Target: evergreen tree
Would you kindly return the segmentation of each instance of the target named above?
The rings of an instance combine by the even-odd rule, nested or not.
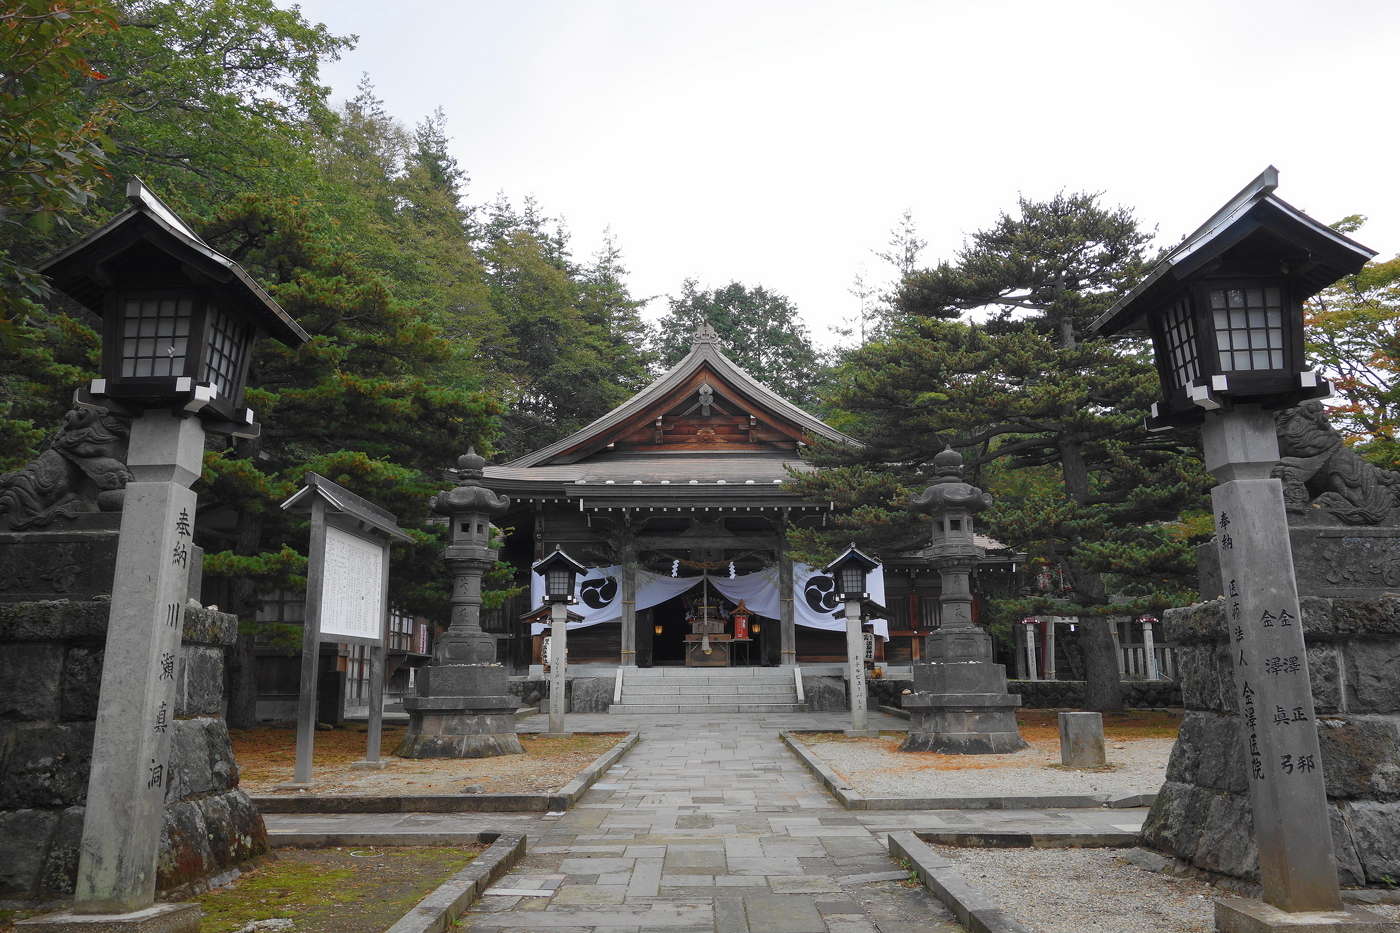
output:
[[[784,397],[798,405],[811,405],[819,367],[817,355],[795,305],[787,297],[760,286],[747,286],[737,281],[716,289],[701,290],[696,279],[686,279],[678,296],[668,296],[668,311],[657,324],[656,349],[661,366],[669,367],[680,361],[691,349],[694,335],[701,325],[708,322],[718,334],[723,352],[756,379],[779,390]]]
[[[1180,604],[1192,591],[1192,526],[1176,523],[1183,510],[1200,506],[1207,485],[1189,436],[1148,434],[1142,426],[1147,407],[1160,390],[1146,348],[1085,338],[1087,325],[1142,273],[1149,235],[1140,230],[1130,210],[1105,208],[1095,195],[1060,195],[1044,203],[1021,198],[1018,211],[973,236],[956,260],[907,275],[896,298],[896,317],[887,336],[852,354],[837,371],[833,423],[869,443],[863,451],[817,450],[816,459],[839,469],[797,479],[798,489],[852,510],[830,534],[800,533],[796,544],[808,552],[830,551],[853,535],[875,548],[897,549],[927,534],[903,509],[909,495],[932,479],[923,468],[946,443],[962,449],[974,474],[998,499],[982,522],[989,533],[1051,569],[1062,585],[994,603],[994,618],[1003,623],[1029,613],[1080,616],[1090,707],[1111,710],[1121,705],[1116,655],[1104,618]]]
[[[1400,386],[1395,379],[1400,370],[1400,257],[1368,263],[1358,274],[1344,278],[1308,301],[1304,309],[1309,362],[1322,368],[1331,380],[1341,404],[1329,407],[1329,418],[1342,434],[1358,445],[1364,456],[1392,470],[1400,466]],[[1354,215],[1332,226],[1345,234],[1360,229],[1366,218]]]

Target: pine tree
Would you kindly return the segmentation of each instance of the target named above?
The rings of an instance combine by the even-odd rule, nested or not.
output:
[[[787,297],[760,286],[748,286],[736,281],[716,289],[700,289],[697,280],[686,279],[679,295],[668,297],[668,311],[657,324],[656,349],[661,366],[671,367],[690,351],[695,331],[706,322],[717,331],[722,351],[750,375],[770,386],[781,388],[784,397],[798,405],[810,405],[814,402],[813,389],[819,368],[816,352],[795,305]]]
[[[1057,571],[1063,586],[996,602],[993,616],[1003,623],[1030,612],[1078,616],[1086,623],[1182,603],[1192,587],[1191,529],[1176,522],[1183,510],[1199,506],[1207,482],[1188,436],[1148,434],[1142,426],[1147,407],[1159,389],[1146,349],[1085,338],[1087,325],[1141,274],[1148,239],[1129,210],[1104,208],[1096,195],[1060,195],[1043,203],[1022,198],[1016,215],[1003,214],[990,229],[974,234],[957,259],[904,277],[889,335],[852,354],[837,371],[833,424],[869,443],[864,451],[817,450],[817,460],[840,468],[797,480],[802,491],[852,510],[833,533],[799,535],[798,546],[812,552],[832,548],[864,527],[871,547],[899,548],[925,534],[903,509],[908,495],[930,480],[923,468],[946,443],[962,449],[974,476],[998,498],[982,523],[990,534]],[[1122,705],[1112,633],[1105,624],[1084,624],[1082,628],[1090,707],[1111,710]]]

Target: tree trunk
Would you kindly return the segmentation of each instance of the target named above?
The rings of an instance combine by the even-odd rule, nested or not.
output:
[[[1107,619],[1080,617],[1080,623],[1084,625],[1084,635],[1081,640],[1085,670],[1086,686],[1085,707],[1095,711],[1114,711],[1123,709],[1122,693],[1117,654]],[[1087,501],[1089,490],[1088,470],[1081,443],[1067,439],[1060,444],[1062,471],[1068,494],[1081,506]],[[1101,573],[1076,567],[1071,561],[1069,570],[1079,602],[1091,605],[1107,605],[1107,596]]]

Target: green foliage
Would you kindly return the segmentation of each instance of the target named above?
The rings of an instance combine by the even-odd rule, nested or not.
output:
[[[986,532],[1050,569],[1064,585],[993,603],[993,622],[1034,612],[1092,617],[1181,604],[1191,591],[1193,538],[1180,534],[1176,523],[1182,509],[1199,505],[1206,484],[1189,435],[1149,435],[1142,426],[1147,407],[1159,389],[1144,346],[1085,339],[1086,325],[1142,272],[1147,238],[1127,209],[1105,209],[1094,195],[1059,195],[1046,202],[1021,201],[1018,212],[973,235],[957,259],[906,276],[886,334],[850,354],[834,375],[832,423],[868,443],[862,451],[816,448],[814,460],[842,468],[795,478],[796,489],[819,500],[833,500],[853,509],[820,532],[803,532],[795,543],[809,553],[829,552],[851,538],[876,552],[900,550],[926,540],[927,530],[904,510],[909,494],[932,481],[927,464],[948,443],[964,451],[970,479],[993,492],[996,502],[979,522]]]
[[[1358,274],[1347,277],[1315,296],[1305,306],[1306,349],[1311,363],[1321,367],[1330,378],[1342,404],[1329,406],[1330,420],[1349,441],[1358,444],[1364,455],[1387,468],[1400,467],[1400,390],[1395,380],[1400,368],[1400,256],[1386,261],[1368,263]],[[1360,228],[1366,218],[1354,215],[1332,226],[1348,234]]]
[[[410,131],[389,114],[367,77],[339,113],[329,107],[319,68],[354,43],[273,0],[126,0],[116,5],[22,2],[0,12],[0,40],[19,54],[0,57],[0,116],[5,116],[7,159],[26,153],[43,163],[22,178],[0,177],[10,187],[0,202],[0,249],[14,261],[32,262],[63,247],[121,209],[125,177],[140,175],[216,248],[240,262],[313,337],[295,351],[269,340],[257,346],[246,398],[264,428],[258,441],[211,442],[200,483],[199,541],[208,549],[207,574],[230,583],[224,607],[249,618],[262,593],[301,586],[307,524],[278,507],[313,469],[393,511],[415,540],[395,549],[391,596],[406,611],[443,618],[448,593],[441,563],[442,532],[426,511],[439,471],[472,444],[484,452],[529,450],[592,420],[648,379],[647,333],[615,242],[583,266],[570,257],[567,232],[527,200],[519,212],[502,198],[489,209],[473,208],[467,199],[468,176],[451,155],[445,115],[439,110]],[[53,295],[10,318],[9,341],[0,346],[0,468],[29,461],[70,404],[72,389],[95,375],[99,345],[92,315]],[[508,566],[488,574],[488,606],[516,590]],[[77,140],[108,147],[84,149],[78,164],[60,154]],[[9,133],[16,111],[33,123],[26,135]],[[46,213],[71,221],[71,229],[42,220]],[[98,196],[82,213],[84,189]]]
[[[668,297],[668,311],[658,324],[655,346],[661,365],[668,367],[680,361],[691,349],[694,335],[701,325],[708,322],[717,332],[723,352],[743,369],[767,385],[779,388],[785,398],[799,405],[811,405],[819,367],[817,355],[795,306],[789,299],[762,286],[747,286],[737,281],[716,289],[701,290],[694,279],[684,281],[680,295]]]
[[[106,132],[114,109],[109,101],[93,106],[85,101],[93,86],[107,78],[85,57],[85,46],[117,29],[116,12],[106,2],[55,2],[51,0],[13,0],[0,9],[0,346],[14,345],[26,336],[18,331],[48,289],[23,250],[15,247],[28,239],[71,229],[72,217],[80,212],[97,186],[107,177]]]

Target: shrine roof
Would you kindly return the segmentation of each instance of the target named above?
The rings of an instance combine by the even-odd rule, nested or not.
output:
[[[789,476],[788,470],[807,471],[813,469],[794,454],[730,452],[718,451],[711,453],[671,452],[602,455],[575,463],[533,467],[487,466],[485,479],[492,488],[517,496],[531,492],[566,498],[588,495],[589,499],[655,497],[660,495],[670,499],[722,497],[747,500],[793,498],[793,494],[780,487]]]
[[[705,324],[697,334],[690,353],[666,373],[620,405],[578,431],[554,443],[485,471],[488,480],[579,481],[682,481],[769,481],[787,477],[782,464],[801,464],[797,449],[803,438],[815,438],[858,447],[859,442],[822,422],[752,377],[720,351],[714,330]],[[749,444],[746,451],[686,448],[661,440],[641,451],[629,451],[629,459],[608,459],[609,445],[657,420],[693,386],[701,383],[733,402],[738,414],[761,419],[770,436],[786,436],[790,445],[786,450],[763,449],[764,443]],[[744,453],[763,455],[741,460]]]

